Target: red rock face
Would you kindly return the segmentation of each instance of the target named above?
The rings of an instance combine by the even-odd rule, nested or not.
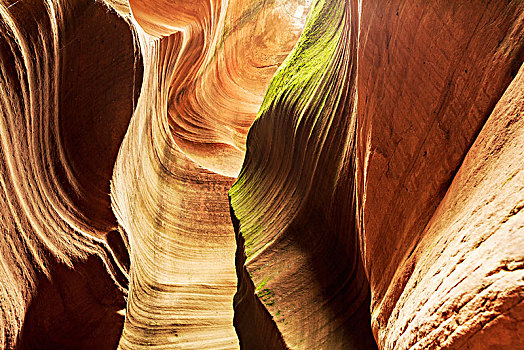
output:
[[[170,87],[166,103],[170,130],[177,145],[188,157],[201,166],[219,174],[234,177],[240,171],[245,150],[245,136],[254,119],[272,75],[290,51],[301,32],[308,5],[305,0],[283,1],[252,1],[242,0],[225,2],[195,1],[141,1],[130,1],[130,6],[136,19],[146,33],[162,38],[177,33],[182,35],[177,62],[173,61],[176,70],[171,81],[166,82]]]
[[[0,349],[138,349],[149,348],[224,349],[524,349],[524,171],[524,3],[520,1],[448,1],[270,0],[190,1],[174,0],[0,0]]]
[[[378,337],[385,348],[413,348],[444,347],[481,349],[488,348],[513,349],[521,348],[524,344],[521,334],[523,309],[522,278],[523,274],[522,237],[523,219],[518,215],[522,205],[522,143],[523,139],[522,114],[524,97],[522,87],[524,72],[522,67],[493,110],[473,145],[468,152],[443,199],[427,225],[420,235],[420,240],[407,259],[398,269],[392,282],[398,289],[401,284],[404,290],[399,294],[387,293],[382,305],[391,303],[394,296],[399,295],[383,328],[378,325],[385,313],[384,308],[377,307],[376,328]]]
[[[511,151],[511,143],[520,144],[515,133],[491,147],[515,152],[514,168],[502,176],[492,171],[497,158],[490,151],[472,146],[474,142],[509,133],[501,127],[490,127],[492,120],[519,119],[522,97],[516,93],[523,86],[516,76],[523,61],[523,9],[520,3],[458,4],[447,2],[432,4],[397,2],[372,2],[361,3],[359,18],[350,16],[352,23],[357,23],[358,36],[347,38],[358,42],[351,57],[358,57],[355,93],[343,103],[356,105],[354,113],[323,105],[322,117],[310,124],[304,119],[307,114],[299,110],[302,96],[274,97],[275,103],[262,110],[248,137],[248,151],[241,176],[231,191],[233,214],[239,220],[237,232],[245,239],[246,268],[258,291],[270,290],[271,300],[266,306],[288,346],[295,348],[348,348],[357,333],[362,340],[363,328],[354,327],[346,333],[335,325],[345,316],[322,311],[321,305],[336,304],[336,297],[318,298],[319,290],[328,295],[346,295],[345,301],[362,285],[350,272],[359,265],[347,257],[360,254],[371,293],[371,327],[378,346],[386,349],[469,347],[522,347],[521,338],[515,335],[521,324],[522,278],[522,243],[517,233],[523,229],[520,220],[509,226],[495,225],[495,216],[518,215],[522,188],[502,192],[497,187],[522,169],[521,150]],[[355,145],[350,142],[333,147],[341,139],[340,128],[354,131]],[[352,320],[359,317],[355,306],[365,302],[354,297],[353,303],[335,310],[346,309]],[[351,220],[354,214],[359,253],[351,252]],[[480,171],[493,186],[478,190],[482,183],[470,184]],[[327,89],[317,89],[308,103],[335,94]],[[256,313],[255,307],[239,301],[236,308]],[[293,313],[292,320],[278,323],[285,311]],[[310,149],[306,156],[295,156],[296,149]],[[330,171],[336,174],[336,183],[329,182]],[[245,300],[251,291],[239,289]],[[493,236],[492,243],[482,245],[485,239]],[[468,157],[477,157],[477,161],[468,163]],[[253,332],[243,331],[248,340]],[[345,149],[347,159],[339,160]]]
[[[464,160],[467,153],[477,156],[475,148],[470,150],[473,141],[481,142],[487,131],[479,132],[491,117],[497,104],[521,104],[521,97],[515,96],[509,101],[501,98],[521,66],[523,57],[522,4],[505,2],[462,4],[444,2],[432,5],[368,2],[362,8],[359,58],[357,156],[357,191],[359,226],[363,254],[372,292],[372,320],[375,337],[386,348],[425,348],[431,345],[450,344],[455,337],[469,338],[474,330],[462,325],[462,319],[473,316],[461,308],[468,299],[464,295],[483,288],[485,281],[480,275],[465,282],[464,278],[472,273],[474,268],[461,270],[463,260],[488,258],[483,248],[456,242],[461,232],[469,231],[466,240],[482,241],[482,230],[443,226],[434,235],[440,247],[424,246],[436,255],[454,257],[451,261],[417,256],[429,228],[428,221],[439,222],[443,212],[452,208],[436,210],[447,191],[447,198],[455,195],[460,202],[473,199],[467,188],[449,187],[456,174],[470,171]],[[432,313],[432,321],[397,320],[401,299],[406,306],[404,311],[419,320],[428,317],[417,305]],[[492,213],[465,210],[458,215],[487,224]],[[427,282],[417,281],[414,274],[420,269],[428,269],[437,266],[426,278],[436,281],[431,288]],[[504,212],[503,202],[517,204],[503,192],[495,189],[501,203],[490,210]],[[486,188],[483,192],[485,197],[476,199],[487,205],[495,193]],[[501,262],[515,258],[501,250],[497,255]],[[486,300],[486,311],[495,306]],[[518,288],[518,277],[515,277],[513,288]],[[493,164],[497,159],[494,155],[487,163]],[[518,160],[515,165],[517,170],[523,167]],[[474,323],[479,327],[484,323],[479,319]],[[458,325],[450,326],[456,316]],[[505,131],[492,129],[495,134]],[[506,285],[498,291],[505,292]],[[498,232],[497,227],[490,234]],[[399,328],[390,334],[392,328]]]

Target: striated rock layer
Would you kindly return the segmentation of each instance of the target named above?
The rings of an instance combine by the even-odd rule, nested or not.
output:
[[[135,18],[145,32],[155,37],[167,37],[175,33],[181,35],[180,52],[175,63],[176,73],[168,84],[170,89],[162,103],[167,106],[167,116],[173,141],[191,160],[212,171],[227,176],[236,176],[240,170],[245,149],[245,135],[256,114],[269,81],[277,68],[292,48],[301,32],[307,8],[306,0],[280,1],[250,0],[218,1],[201,0],[189,1],[147,0],[131,0],[130,5]]]
[[[344,1],[317,1],[310,11],[304,32],[294,50],[274,77],[258,118],[250,129],[246,158],[242,173],[230,192],[232,209],[239,226],[239,255],[246,254],[245,258],[236,261],[246,267],[238,266],[239,288],[235,303],[236,323],[241,343],[247,348],[255,348],[268,337],[261,329],[271,332],[272,317],[285,344],[269,348],[281,348],[285,345],[294,348],[372,348],[374,343],[370,328],[369,313],[369,288],[359,254],[355,231],[353,190],[355,117],[358,22],[358,7]],[[251,299],[257,297],[262,301],[271,316],[255,317],[259,308]],[[254,296],[250,276],[255,286]]]
[[[518,177],[524,165],[522,157],[522,79],[517,74],[524,58],[523,2],[458,3],[443,1],[434,4],[402,1],[340,2],[341,14],[331,14],[338,6],[318,1],[310,14],[302,38],[273,80],[258,117],[248,136],[246,157],[241,174],[229,194],[239,245],[237,268],[240,282],[235,304],[240,340],[251,348],[264,337],[253,330],[263,328],[273,335],[274,319],[284,348],[368,348],[366,313],[371,309],[371,327],[378,347],[387,349],[467,347],[472,348],[520,348],[523,315],[523,223],[519,213],[524,190]],[[321,55],[315,52],[325,36],[342,31],[343,41],[334,36],[325,41],[342,50],[324,48]],[[255,295],[264,302],[267,313],[260,312]],[[371,294],[371,306],[364,297],[368,287]],[[313,56],[318,60],[311,70],[307,67]],[[312,41],[310,34],[321,32]]]
[[[173,142],[166,119],[165,101],[176,58],[182,39],[181,35],[175,35],[158,42],[146,42],[150,49],[151,56],[144,56],[145,61],[153,63],[165,58],[164,65],[146,65],[146,74],[149,78],[144,81],[143,90],[115,167],[112,192],[114,209],[124,229],[128,233],[131,256],[131,275],[125,327],[119,348],[143,348],[149,346],[176,346],[184,348],[234,348],[237,341],[231,322],[232,315],[231,300],[235,284],[233,265],[234,248],[227,215],[227,189],[231,183],[231,179],[202,169],[186,157]]]
[[[0,347],[7,349],[141,349],[145,348],[222,349],[524,349],[524,120],[524,1],[235,0],[0,0]]]
[[[125,325],[119,345],[122,349],[153,347],[167,347],[199,349],[238,349],[238,339],[233,326],[233,297],[236,289],[235,260],[236,245],[230,219],[227,193],[241,165],[245,135],[255,116],[271,77],[294,44],[301,31],[301,17],[306,15],[303,1],[252,2],[248,1],[213,2],[205,1],[184,2],[130,1],[130,7],[138,24],[145,65],[145,78],[137,106],[115,165],[111,192],[113,207],[119,222],[129,238],[131,261],[131,278]]]
[[[117,223],[110,206],[109,183],[117,153],[131,115],[141,80],[141,58],[135,55],[133,34],[129,24],[100,3],[89,1],[33,1],[0,1],[0,244],[0,348],[52,349],[63,348],[110,349],[116,347],[123,325],[127,279],[125,269],[126,252],[122,240],[115,230]]]

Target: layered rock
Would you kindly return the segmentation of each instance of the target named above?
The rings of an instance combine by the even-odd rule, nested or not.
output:
[[[256,114],[272,75],[294,45],[303,28],[303,18],[307,12],[306,0],[282,1],[256,1],[248,0],[226,1],[187,1],[131,0],[130,5],[136,19],[145,32],[156,37],[166,37],[176,32],[182,35],[181,51],[176,66],[177,73],[169,83],[170,89],[167,99],[167,114],[172,135],[179,148],[192,160],[211,171],[228,176],[237,176],[240,169],[245,149],[245,136]]]
[[[128,234],[131,257],[131,279],[125,326],[119,348],[169,347],[223,349],[238,348],[238,339],[233,326],[233,297],[236,289],[234,232],[230,220],[227,193],[242,162],[245,135],[255,116],[271,77],[294,44],[302,29],[300,20],[305,14],[303,2],[250,2],[246,1],[216,2],[203,1],[187,2],[130,1],[131,10],[143,32],[139,28],[146,71],[140,98],[115,166],[112,190],[113,208],[124,231]]]
[[[3,229],[0,240],[0,348],[71,348],[306,349],[421,349],[430,348],[515,349],[523,347],[524,254],[523,180],[524,157],[524,4],[520,1],[457,1],[261,0],[104,0],[0,0],[0,215]]]
[[[270,330],[272,317],[286,346],[293,348],[346,348],[364,333],[363,323],[344,332],[336,326],[361,318],[356,310],[366,302],[352,296],[365,291],[369,279],[373,333],[379,347],[389,349],[462,347],[483,348],[487,346],[521,348],[523,339],[515,335],[522,326],[522,221],[518,216],[523,188],[512,181],[522,168],[519,120],[523,103],[521,78],[514,78],[523,61],[523,8],[520,2],[463,3],[441,2],[435,4],[369,1],[347,7],[360,9],[350,20],[359,35],[344,27],[346,49],[324,57],[331,65],[323,76],[337,76],[327,88],[298,94],[300,84],[281,85],[280,81],[304,81],[304,63],[319,40],[300,53],[300,41],[288,65],[300,67],[297,71],[282,69],[272,82],[277,92],[270,90],[248,138],[246,160],[241,174],[230,193],[239,242],[240,265],[236,268],[241,279],[236,306],[238,315],[251,320],[254,328],[238,321],[240,342],[258,338],[252,330],[266,325]],[[335,65],[349,51],[349,61],[357,61],[354,78],[339,77],[345,66]],[[254,293],[265,302],[269,316],[257,310],[257,303],[247,301]],[[319,116],[308,123],[307,108],[313,105]],[[338,296],[348,304],[330,311],[329,304],[337,305]],[[344,101],[338,97],[343,88],[353,91]],[[319,101],[341,101],[340,109]],[[362,279],[358,274],[360,258],[366,273]],[[499,159],[496,150],[504,149],[505,160]],[[318,29],[311,14],[309,28]],[[495,169],[508,161],[505,171]],[[501,99],[513,78],[513,84]]]
[[[183,38],[179,34],[158,42],[152,41],[144,43],[149,46],[151,56],[145,56],[146,62],[152,63],[164,61],[166,65],[146,64],[146,78],[138,105],[116,164],[112,192],[115,211],[129,237],[131,256],[131,276],[125,328],[120,343],[121,348],[141,348],[149,346],[176,346],[186,348],[233,348],[237,342],[231,322],[232,317],[231,298],[235,284],[235,279],[232,260],[234,252],[232,237],[229,233],[229,219],[221,208],[227,208],[226,192],[231,182],[230,178],[205,171],[186,157],[172,141],[167,120],[165,100],[169,87],[168,83],[175,71],[173,67]]]
[[[1,236],[0,245],[0,348],[115,348],[122,330],[127,280],[124,245],[119,235],[111,234],[111,244],[106,239],[107,234],[118,227],[110,206],[109,183],[117,152],[131,116],[141,79],[141,63],[129,24],[101,4],[90,1],[34,1],[0,1],[0,181],[2,188],[0,195]]]
[[[354,152],[357,50],[358,38],[358,8],[345,1],[317,1],[311,9],[304,32],[294,50],[274,77],[258,118],[250,129],[246,158],[242,173],[230,192],[233,214],[238,221],[239,255],[246,257],[238,259],[239,289],[235,302],[236,320],[240,341],[247,348],[256,348],[275,331],[272,318],[282,337],[281,344],[274,343],[267,348],[372,348],[374,343],[369,322],[369,289],[359,254],[354,217]],[[264,317],[258,316],[257,296],[270,313]]]

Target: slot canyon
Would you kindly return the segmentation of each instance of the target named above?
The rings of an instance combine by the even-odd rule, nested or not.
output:
[[[524,191],[524,0],[0,0],[0,349],[268,349],[413,349],[524,350]]]

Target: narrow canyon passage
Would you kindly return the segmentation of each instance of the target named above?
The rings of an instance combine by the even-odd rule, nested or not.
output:
[[[128,237],[131,254],[131,269],[129,295],[126,313],[126,320],[119,347],[125,349],[160,346],[200,349],[229,349],[237,347],[238,341],[231,321],[233,317],[232,300],[236,285],[234,266],[235,245],[228,213],[227,192],[234,179],[204,169],[193,162],[172,142],[165,112],[165,99],[173,71],[170,59],[175,60],[181,37],[176,34],[159,43],[149,42],[156,47],[151,56],[143,57],[147,62],[143,90],[132,121],[121,148],[115,168],[111,191],[115,213]],[[156,65],[159,58],[165,58],[166,66]]]
[[[181,4],[180,12],[158,10],[169,5],[156,2],[154,12],[143,1],[129,3],[136,20],[145,31],[139,34],[145,69],[141,94],[115,166],[111,192],[113,208],[124,232],[128,235],[131,254],[130,288],[124,327],[119,348],[132,349],[151,346],[196,349],[230,349],[240,347],[233,323],[233,300],[237,287],[235,263],[236,242],[231,220],[227,193],[240,169],[244,154],[246,133],[255,117],[272,75],[293,47],[301,32],[303,18],[308,12],[304,2],[263,2],[252,4],[240,1],[226,4],[202,2],[188,9]],[[220,17],[224,22],[213,22],[210,16]],[[191,13],[201,5],[200,13]]]
[[[0,349],[517,349],[524,348],[524,28],[524,1],[289,0],[0,0]]]

